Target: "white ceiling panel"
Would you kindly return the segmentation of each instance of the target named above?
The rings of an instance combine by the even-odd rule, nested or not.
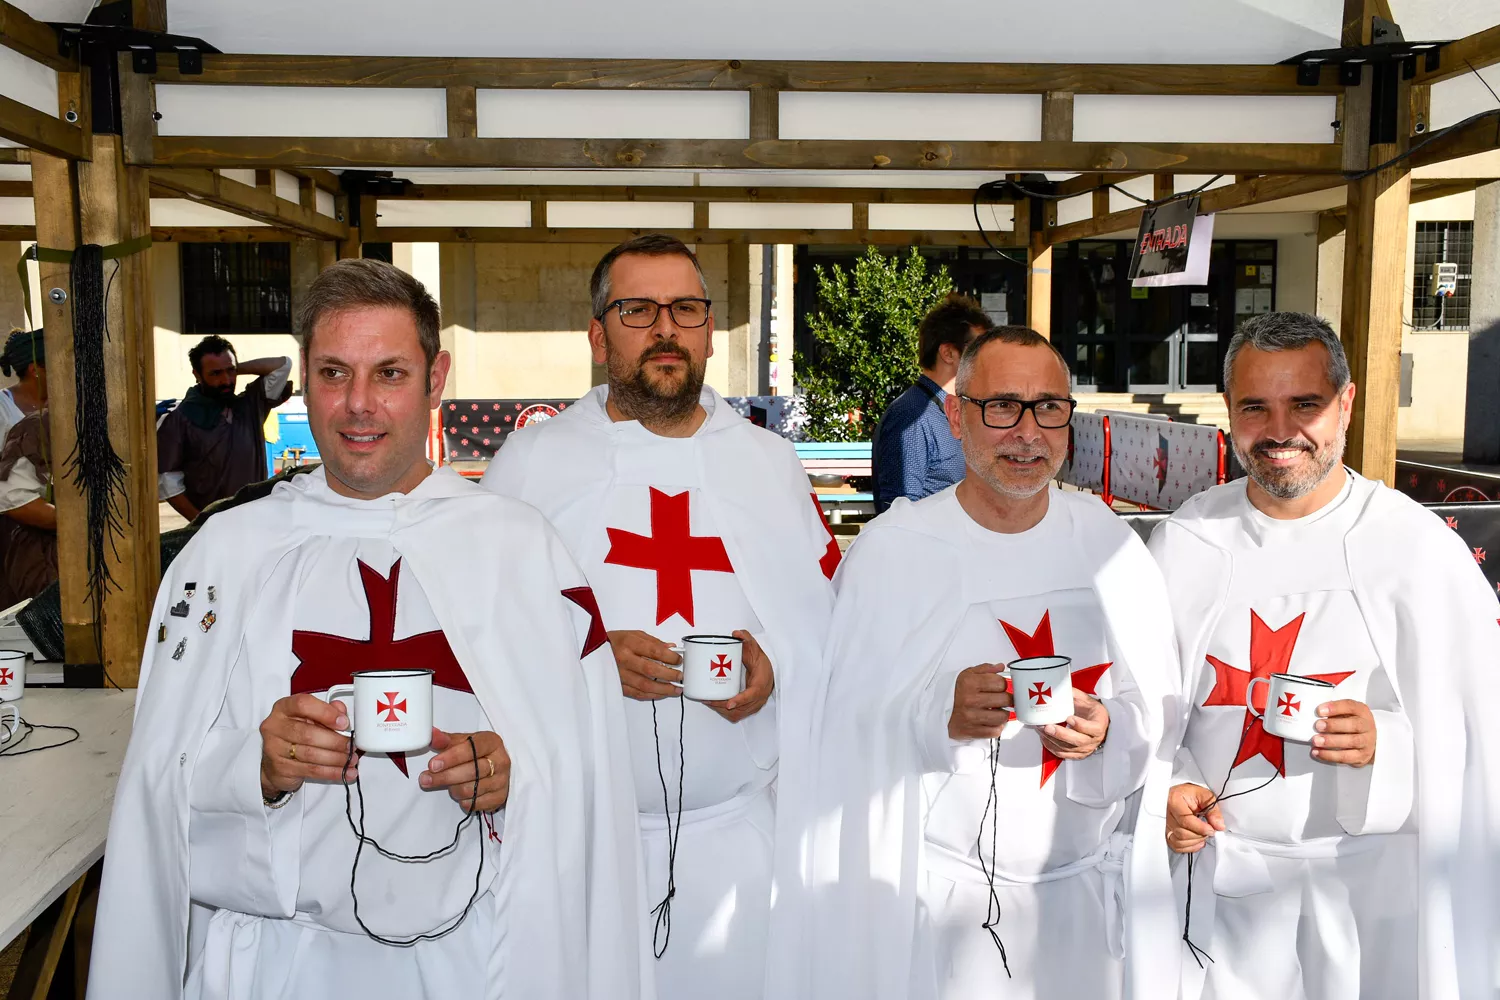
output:
[[[409,89],[222,86],[159,84],[156,89],[159,134],[166,136],[218,136],[443,137],[446,133],[446,98],[443,90]]]
[[[479,136],[543,138],[744,138],[749,134],[749,95],[744,91],[528,90],[480,90],[477,95],[477,126]]]

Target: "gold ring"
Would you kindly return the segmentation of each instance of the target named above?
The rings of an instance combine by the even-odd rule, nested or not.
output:
[[[494,778],[496,771],[494,762],[492,758],[486,757],[487,762],[489,763],[490,769],[490,773],[489,777]]]
[[[295,760],[297,759],[296,749],[295,744],[289,745],[288,755],[290,759]]]

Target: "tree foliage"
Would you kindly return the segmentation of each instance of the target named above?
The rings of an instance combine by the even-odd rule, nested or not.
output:
[[[807,317],[815,346],[810,352],[797,352],[794,364],[807,412],[806,435],[811,441],[870,441],[887,405],[918,378],[917,328],[925,314],[954,288],[946,267],[938,264],[934,271],[914,247],[906,256],[887,255],[870,246],[849,271],[837,265],[814,267],[818,309]]]

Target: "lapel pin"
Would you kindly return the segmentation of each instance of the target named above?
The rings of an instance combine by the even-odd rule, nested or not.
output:
[[[174,617],[184,618],[188,617],[190,610],[189,604],[185,600],[179,602],[170,609],[170,615]]]
[[[172,654],[172,660],[181,660],[185,652],[186,642],[186,638],[184,638],[179,641]]]
[[[190,599],[196,594],[196,582],[189,582],[185,584],[184,591],[184,597]]]
[[[207,587],[207,597],[209,602],[212,603],[216,602],[216,587],[211,585]]]
[[[157,639],[158,643],[165,642],[167,637],[167,629],[164,622],[159,624]]]
[[[212,628],[216,621],[216,614],[212,611],[208,611],[200,621],[200,629],[206,633]]]

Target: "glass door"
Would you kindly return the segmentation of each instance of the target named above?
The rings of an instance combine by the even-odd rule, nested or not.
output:
[[[1072,342],[1070,352],[1075,392],[1116,391],[1124,386],[1118,368],[1118,299],[1126,284],[1122,268],[1124,244],[1113,241],[1083,241],[1072,246],[1072,276],[1077,289],[1072,298]]]
[[[1181,307],[1182,289],[1175,287],[1155,287],[1141,288],[1129,286],[1124,289],[1128,355],[1127,381],[1130,391],[1140,393],[1167,393],[1177,389],[1181,360]]]

